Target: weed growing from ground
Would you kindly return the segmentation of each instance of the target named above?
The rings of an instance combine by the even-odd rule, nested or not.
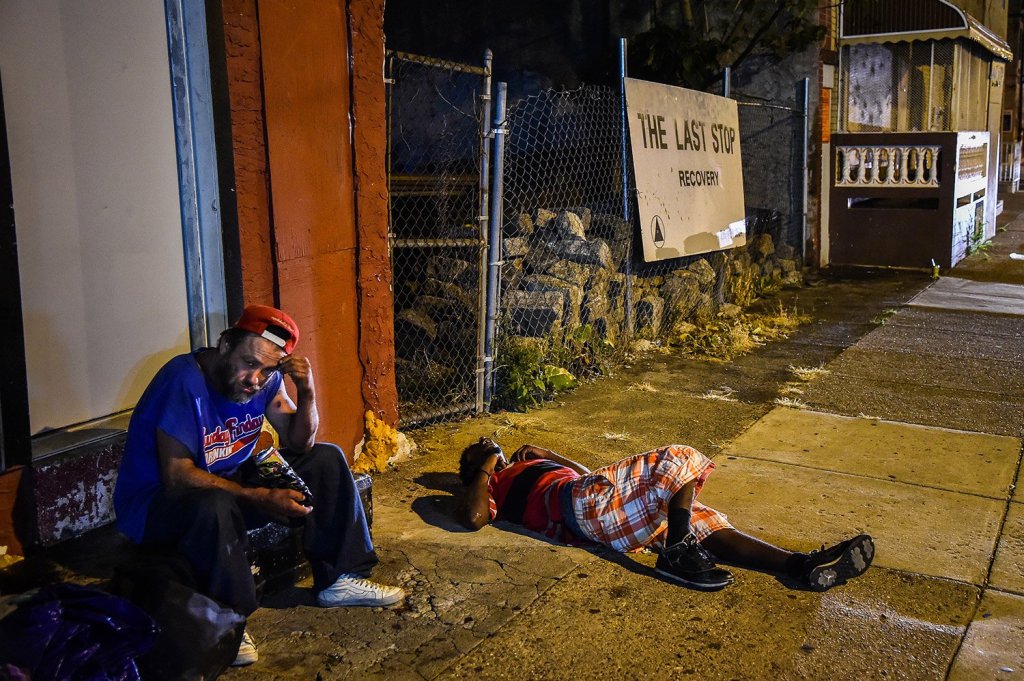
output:
[[[887,323],[889,319],[897,314],[898,310],[891,308],[887,308],[871,319],[871,323],[876,325],[883,326]]]
[[[626,391],[635,391],[653,393],[659,392],[660,391],[648,382],[637,382],[631,384],[626,387]]]
[[[811,317],[786,308],[781,305],[775,310],[768,313],[758,313],[742,314],[733,319],[717,319],[695,327],[687,333],[675,339],[675,344],[685,354],[696,358],[720,361],[727,361],[737,356],[745,354],[769,341],[784,339],[790,335],[801,325],[811,321]]]
[[[799,381],[809,382],[826,375],[831,374],[830,370],[825,369],[823,364],[816,367],[801,367],[790,365],[789,370]]]

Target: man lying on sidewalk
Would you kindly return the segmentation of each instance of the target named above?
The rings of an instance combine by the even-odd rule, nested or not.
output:
[[[293,353],[300,334],[294,321],[283,311],[257,304],[246,308],[236,324],[221,334],[217,346],[174,357],[157,373],[133,411],[114,495],[118,528],[137,544],[174,548],[190,562],[201,592],[247,617],[257,608],[256,591],[247,555],[247,527],[257,527],[279,517],[304,526],[303,549],[311,565],[319,606],[389,606],[405,598],[402,588],[377,584],[364,579],[378,562],[358,492],[342,451],[334,445],[315,442],[318,417],[312,368],[307,358]],[[280,452],[304,483],[308,495],[296,489],[274,488],[241,466],[252,457],[266,420],[274,427],[286,448]],[[234,665],[250,664],[258,659],[255,644],[246,632]],[[293,402],[284,388],[285,375],[295,385],[297,401]]]
[[[475,531],[493,520],[507,520],[565,543],[596,542],[622,552],[659,544],[662,524],[667,520],[667,528],[655,571],[687,586],[704,590],[718,590],[733,582],[731,573],[716,566],[714,558],[733,565],[775,573],[816,591],[825,591],[867,571],[875,552],[872,538],[862,534],[831,547],[807,554],[787,551],[733,529],[725,515],[694,500],[715,464],[690,446],[671,445],[630,457],[594,471],[551,451],[525,444],[507,462],[500,447],[486,437],[462,451],[459,475],[466,490],[465,526]]]

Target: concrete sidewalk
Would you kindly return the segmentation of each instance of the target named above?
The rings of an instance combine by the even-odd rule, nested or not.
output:
[[[436,678],[566,679],[573,678],[823,679],[1024,679],[1024,495],[1017,490],[1024,408],[1024,262],[1008,260],[1010,250],[1024,250],[1024,218],[1013,219],[1024,203],[1010,196],[995,245],[937,282],[912,274],[877,273],[844,279],[827,279],[788,295],[786,302],[815,317],[793,337],[726,364],[711,364],[658,353],[531,414],[493,415],[415,432],[421,456],[375,481],[375,534],[383,562],[374,577],[407,586],[412,596],[402,608],[379,611],[317,609],[306,584],[271,597],[249,622],[260,649],[259,664],[225,674],[229,679]],[[557,546],[502,524],[468,534],[453,521],[458,451],[481,435],[495,436],[509,452],[526,441],[557,450],[592,467],[672,441],[692,444],[718,463],[701,499],[729,514],[734,525],[785,547],[806,550],[865,531],[877,539],[876,566],[861,578],[824,594],[792,589],[768,575],[735,569],[736,584],[710,595],[675,586],[654,575],[652,554],[625,555]],[[800,381],[790,367],[823,367],[812,381]],[[729,400],[709,399],[710,391],[729,392]],[[789,406],[774,402],[785,390]]]

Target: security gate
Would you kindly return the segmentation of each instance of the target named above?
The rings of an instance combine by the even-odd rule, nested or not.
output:
[[[483,410],[483,339],[487,206],[488,128],[490,93],[490,53],[480,67],[396,52],[387,53],[389,229],[394,289],[396,373],[402,426]]]

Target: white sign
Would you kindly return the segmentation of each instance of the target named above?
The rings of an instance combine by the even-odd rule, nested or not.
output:
[[[734,100],[672,86],[627,78],[625,84],[634,173],[636,181],[644,258],[648,262],[721,250],[746,244],[745,215],[737,106]]]

